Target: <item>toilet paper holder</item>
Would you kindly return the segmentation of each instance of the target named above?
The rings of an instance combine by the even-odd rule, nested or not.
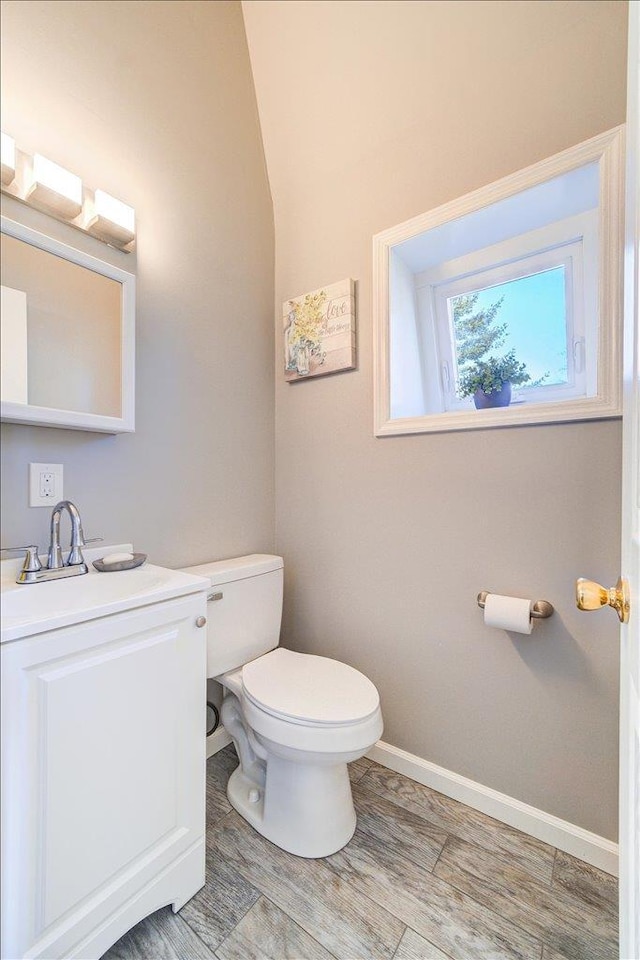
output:
[[[545,600],[537,600],[532,604],[531,613],[531,617],[535,619],[545,619],[551,617],[554,612],[554,608],[552,604]],[[489,593],[488,591],[481,591],[477,597],[477,602],[478,606],[484,609],[486,600]]]

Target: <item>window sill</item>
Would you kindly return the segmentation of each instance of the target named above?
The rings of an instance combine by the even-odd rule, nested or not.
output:
[[[392,419],[382,415],[376,424],[375,436],[387,436],[485,429],[616,418],[622,415],[620,403],[605,400],[599,396],[574,400],[543,403],[531,403],[521,402],[507,407],[479,410],[447,412],[415,417]]]

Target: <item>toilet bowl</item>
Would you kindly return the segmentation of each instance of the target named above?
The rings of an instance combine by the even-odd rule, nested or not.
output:
[[[359,671],[334,659],[294,652],[278,646],[282,603],[282,558],[265,555],[255,555],[188,568],[190,572],[209,578],[212,584],[207,619],[208,675],[221,683],[225,692],[220,717],[235,745],[241,763],[230,777],[227,790],[230,803],[258,832],[286,851],[303,857],[318,858],[336,852],[349,841],[357,825],[346,764],[364,755],[382,734],[382,719],[378,693],[372,682]]]

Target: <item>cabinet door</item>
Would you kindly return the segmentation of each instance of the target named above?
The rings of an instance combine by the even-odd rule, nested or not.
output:
[[[3,646],[3,837],[6,872],[2,885],[7,901],[2,912],[6,925],[5,956],[58,956],[64,942],[69,950],[105,920],[121,900],[132,896],[202,837],[204,832],[205,696],[206,631],[196,627],[195,619],[205,611],[203,594],[151,606]]]

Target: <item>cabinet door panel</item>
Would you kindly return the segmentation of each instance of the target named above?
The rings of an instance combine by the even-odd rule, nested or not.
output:
[[[40,720],[46,743],[43,774],[44,787],[42,816],[45,895],[42,920],[45,927],[119,870],[172,831],[179,830],[174,762],[178,724],[177,705],[173,692],[179,667],[179,623],[168,629],[148,631],[123,643],[109,644],[93,657],[77,654],[52,667],[36,671]]]
[[[204,595],[169,601],[2,646],[3,776],[2,780],[4,936],[10,956],[55,956],[109,918],[119,904],[127,901],[204,837],[205,672],[206,634],[194,624],[206,605]]]

